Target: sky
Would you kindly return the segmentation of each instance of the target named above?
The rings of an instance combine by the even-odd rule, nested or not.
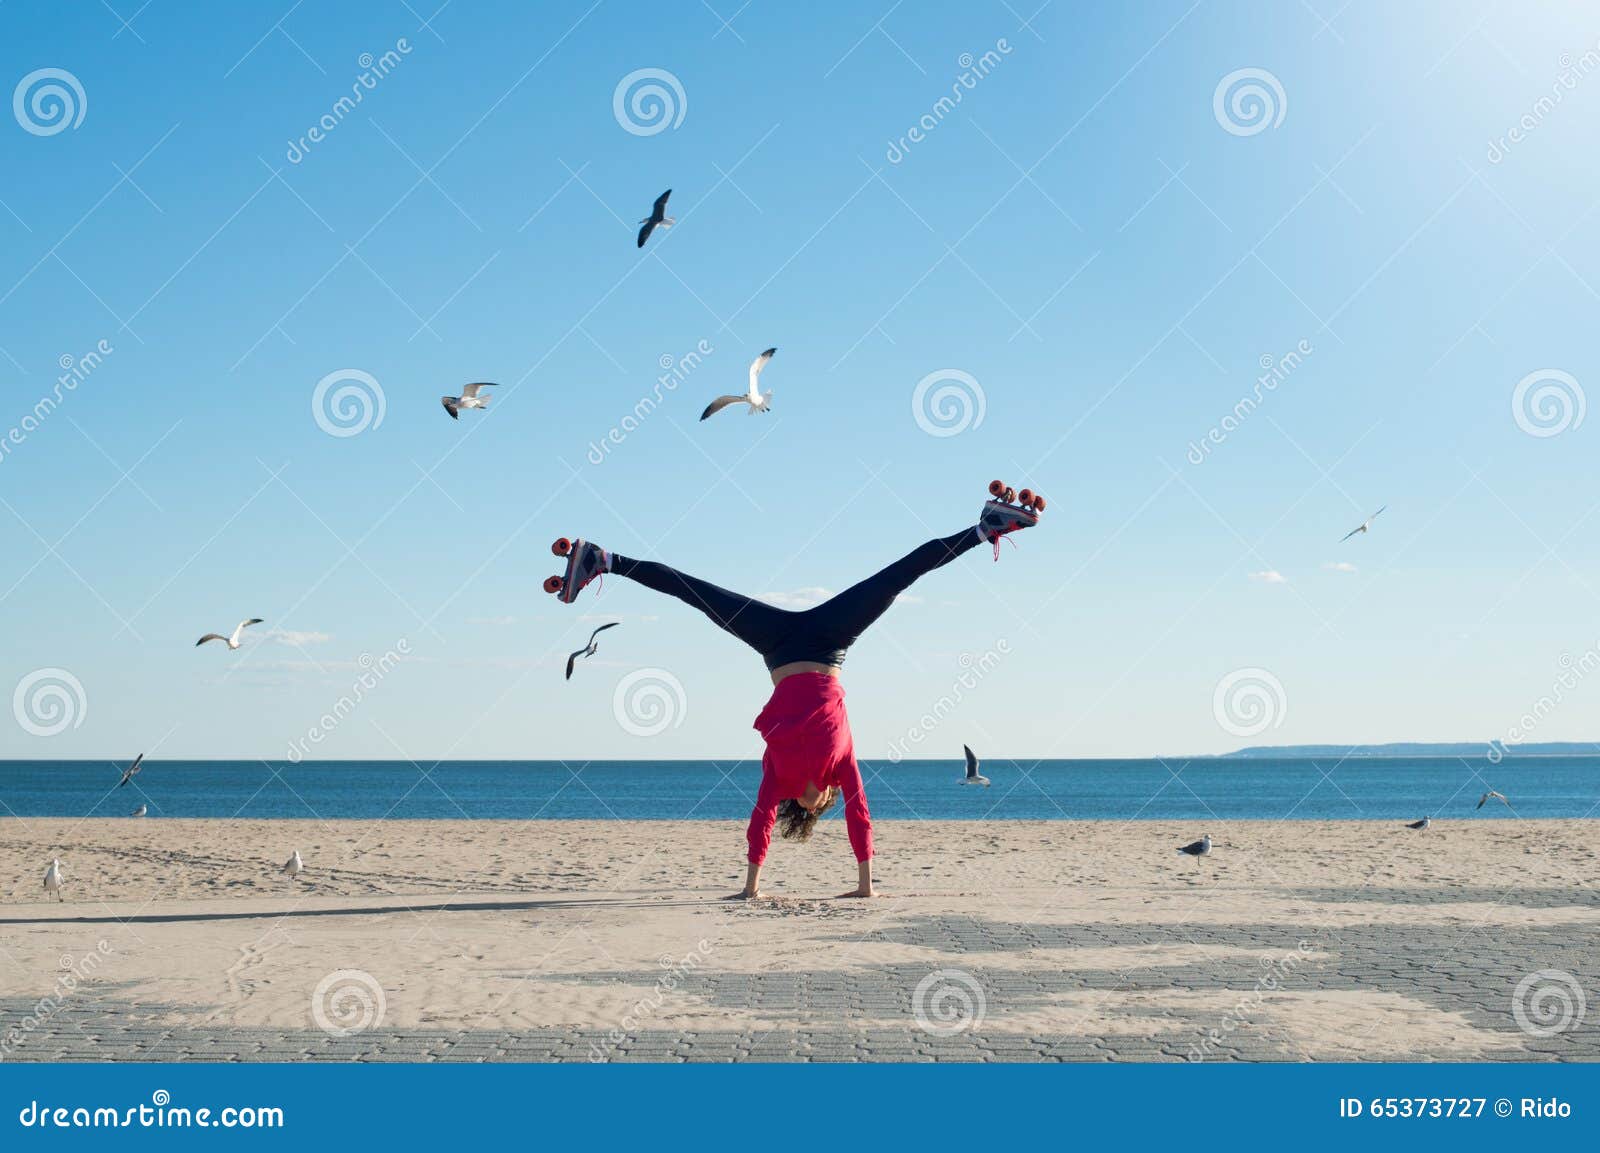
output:
[[[15,94],[0,127],[0,683],[0,758],[751,758],[761,750],[750,724],[770,690],[760,659],[686,607],[614,577],[570,607],[541,592],[556,536],[580,536],[793,606],[846,587],[927,539],[974,523],[992,478],[1048,496],[1043,524],[928,576],[857,644],[843,672],[860,756],[1095,757],[1219,752],[1254,743],[1593,738],[1600,637],[1599,417],[1583,418],[1595,379],[1600,230],[1592,127],[1600,107],[1600,14],[1585,4],[1179,3],[693,4],[300,3],[240,8],[115,0],[99,5],[0,5],[0,78]],[[770,345],[771,413],[697,418]],[[490,407],[450,422],[438,398],[476,380],[498,382]],[[637,222],[667,187],[678,223],[636,249]],[[567,683],[564,659],[604,620],[621,621]],[[195,638],[262,616],[237,653]]]

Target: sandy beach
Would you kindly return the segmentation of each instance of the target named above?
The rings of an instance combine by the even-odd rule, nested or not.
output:
[[[835,899],[855,878],[842,827],[832,822],[808,846],[775,842],[761,901],[727,901],[742,879],[743,826],[729,822],[14,820],[0,831],[0,1059],[767,1060],[1211,1060],[1598,1059],[1600,908],[1594,821],[1438,821],[1425,833],[1377,822],[1232,822],[1202,829],[1157,822],[878,822],[877,900]],[[63,860],[66,901],[45,900],[40,879],[52,856]],[[1193,861],[1173,849],[1205,830],[1216,840],[1212,857]],[[296,848],[308,870],[295,880],[278,870]]]

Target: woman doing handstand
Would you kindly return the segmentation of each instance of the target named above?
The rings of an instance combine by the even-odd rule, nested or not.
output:
[[[748,867],[742,897],[759,897],[759,877],[776,823],[786,839],[808,840],[819,816],[842,798],[849,840],[858,862],[858,886],[844,896],[873,897],[871,821],[838,677],[848,648],[919,578],[983,542],[992,543],[998,556],[1000,536],[1037,524],[1046,500],[1024,488],[1019,494],[995,480],[977,526],[923,544],[889,566],[821,604],[805,610],[786,610],[721,588],[657,562],[631,559],[584,540],[557,540],[552,550],[568,559],[565,577],[549,577],[544,587],[570,604],[588,583],[605,572],[621,576],[685,602],[758,652],[769,670],[774,690],[754,724],[766,742],[761,783],[747,831]]]

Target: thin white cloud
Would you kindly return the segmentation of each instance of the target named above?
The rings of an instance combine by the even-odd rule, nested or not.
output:
[[[285,645],[295,647],[326,643],[331,640],[331,635],[321,631],[299,630],[290,630],[278,628],[271,628],[263,635]]]
[[[1327,562],[1322,567],[1326,570],[1347,573],[1355,573],[1359,570],[1354,563],[1342,562]]]
[[[507,626],[517,623],[517,617],[506,615],[508,616],[480,617],[470,617],[465,619],[468,625],[481,626]]]
[[[1267,584],[1287,584],[1289,579],[1276,569],[1269,569],[1250,573],[1250,579]]]
[[[795,610],[807,609],[822,603],[833,595],[831,591],[819,586],[808,586],[788,591],[767,592],[759,595],[758,599],[779,608]]]

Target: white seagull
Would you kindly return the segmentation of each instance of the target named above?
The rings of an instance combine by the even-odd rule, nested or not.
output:
[[[61,892],[64,881],[64,877],[59,859],[53,859],[44,876],[43,887],[48,892],[54,892],[60,900],[65,900]]]
[[[305,868],[301,855],[297,849],[293,851],[290,859],[284,865],[281,871],[293,877],[298,876]]]
[[[1475,809],[1481,809],[1490,800],[1497,800],[1505,804],[1509,807],[1509,801],[1505,795],[1495,790],[1490,790],[1483,793]]]
[[[135,760],[123,773],[119,783],[118,787],[124,786],[130,782],[134,776],[140,772],[144,754],[142,753],[137,756]]]
[[[980,785],[986,787],[990,786],[990,780],[986,777],[979,774],[980,760],[967,745],[963,745],[966,764],[966,773],[961,783],[968,785]]]
[[[463,385],[460,396],[441,396],[441,403],[453,420],[459,420],[459,409],[473,409],[486,408],[489,402],[489,396],[479,396],[479,391],[485,387],[495,387],[495,382],[478,382]]]
[[[1409,829],[1418,830],[1428,830],[1431,826],[1431,818],[1425,817],[1417,821],[1407,823],[1405,827]]]
[[[140,803],[130,814],[131,817],[140,818],[147,816],[148,808],[146,804]]]
[[[574,670],[575,662],[579,657],[588,658],[597,652],[597,637],[600,632],[615,626],[621,622],[610,622],[594,629],[588,643],[585,647],[570,654],[566,666],[566,679],[570,680]]]
[[[1342,538],[1340,544],[1348,540],[1355,535],[1368,533],[1372,522],[1388,507],[1385,505],[1371,515],[1360,525]]]
[[[764,394],[760,392],[758,383],[760,375],[777,350],[774,346],[762,352],[751,364],[749,370],[749,392],[745,394],[720,396],[706,407],[700,419],[703,421],[729,405],[737,403],[745,403],[750,405],[750,413],[769,411],[772,394],[770,390]]]
[[[208,633],[202,636],[196,643],[196,647],[213,640],[223,641],[230,650],[236,650],[240,647],[242,634],[245,628],[263,622],[262,618],[250,618],[242,621],[228,637],[215,633]]]
[[[657,227],[668,228],[675,224],[675,218],[665,215],[665,208],[672,189],[668,189],[654,201],[651,215],[640,221],[641,226],[637,239],[637,247],[642,249],[651,234]]]
[[[1202,839],[1179,848],[1178,853],[1195,857],[1207,856],[1211,853],[1212,841],[1209,834],[1205,834]]]

